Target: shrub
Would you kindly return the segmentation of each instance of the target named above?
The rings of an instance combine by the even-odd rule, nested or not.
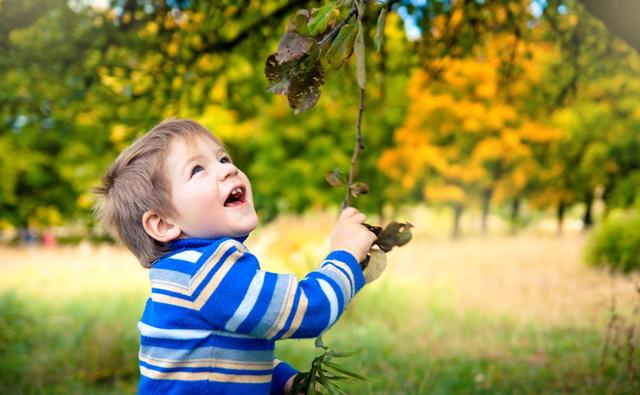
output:
[[[616,271],[627,273],[640,269],[640,209],[623,212],[613,212],[592,234],[588,243],[586,253],[586,258],[589,263],[598,266],[604,266]]]

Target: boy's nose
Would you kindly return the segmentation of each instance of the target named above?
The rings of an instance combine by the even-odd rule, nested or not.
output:
[[[238,174],[238,168],[234,165],[230,163],[222,164],[222,168],[219,174],[221,182],[232,176],[234,176]]]

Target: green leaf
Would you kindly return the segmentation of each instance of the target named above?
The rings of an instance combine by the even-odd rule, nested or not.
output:
[[[311,36],[308,24],[310,15],[309,11],[305,9],[302,9],[297,11],[295,15],[289,16],[287,24],[287,32],[296,32],[302,35],[307,36]]]
[[[291,393],[294,394],[302,393],[306,393],[308,388],[311,381],[310,375],[308,371],[303,373],[299,373],[295,376],[292,384]]]
[[[335,1],[330,1],[325,5],[313,11],[311,19],[309,23],[309,31],[312,36],[316,36],[325,32],[331,25],[335,23],[336,16],[334,12],[335,6]]]
[[[349,371],[340,365],[330,362],[326,362],[325,365],[329,367],[338,372],[348,376],[354,378],[361,380],[366,380],[366,377],[357,373]]]
[[[384,30],[386,21],[387,11],[387,7],[388,6],[384,5],[378,17],[376,29],[375,41],[376,51],[379,52],[382,46],[384,35]]]
[[[309,37],[304,36],[294,31],[287,31],[282,37],[279,43],[275,58],[277,62],[282,63],[288,62],[299,59],[311,52],[316,45],[315,40]]]
[[[361,20],[358,20],[357,34],[354,45],[354,49],[356,58],[356,70],[357,80],[360,87],[363,91],[365,89],[366,77],[365,47],[364,38],[364,29]]]
[[[318,394],[317,390],[315,388],[315,383],[312,379],[312,381],[309,386],[306,393],[309,395],[314,395]]]
[[[341,67],[353,53],[354,42],[357,34],[356,21],[355,19],[351,19],[346,25],[341,28],[339,32],[333,40],[329,49],[326,54],[326,57],[329,63],[336,69]]]
[[[354,355],[360,352],[362,350],[358,350],[347,352],[338,352],[334,350],[332,354],[333,357],[340,358],[349,357]]]
[[[337,385],[331,382],[331,381],[324,377],[318,379],[318,382],[325,388],[326,388],[330,395],[341,395],[341,393],[343,393]]]
[[[345,7],[350,9],[353,5],[353,1],[355,0],[338,0],[337,5],[337,7]]]
[[[319,348],[328,349],[328,347],[324,345],[323,341],[322,336],[318,336],[315,340],[315,347]]]

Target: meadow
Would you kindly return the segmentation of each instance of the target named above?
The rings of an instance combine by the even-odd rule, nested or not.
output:
[[[388,269],[379,280],[364,289],[337,324],[324,337],[325,343],[339,351],[360,350],[342,364],[369,377],[366,381],[345,382],[346,392],[357,394],[640,394],[640,326],[638,276],[624,277],[584,265],[581,254],[587,237],[583,233],[569,230],[561,237],[542,229],[531,229],[519,235],[472,236],[453,242],[442,235],[429,231],[428,218],[417,220],[413,242],[388,254]],[[147,272],[120,246],[83,244],[53,248],[0,248],[0,394],[132,394],[136,393],[138,340],[136,326],[148,292]],[[292,271],[301,276],[315,265],[329,246],[326,237],[335,216],[330,214],[307,217],[283,217],[257,231],[247,242],[267,270]],[[288,340],[279,343],[275,355],[303,370],[317,353],[312,340]]]

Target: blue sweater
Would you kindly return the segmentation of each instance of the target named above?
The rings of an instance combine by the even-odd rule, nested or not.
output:
[[[285,382],[297,372],[290,366],[273,358],[275,340],[286,338],[314,338],[332,326],[352,298],[364,285],[364,278],[358,263],[352,255],[344,251],[332,251],[316,271],[310,273],[300,282],[294,275],[261,271],[257,260],[240,241],[229,238],[214,239],[183,239],[172,243],[170,252],[157,261],[150,270],[151,293],[138,326],[141,336],[139,359],[141,375],[139,394],[253,394],[282,394]]]

